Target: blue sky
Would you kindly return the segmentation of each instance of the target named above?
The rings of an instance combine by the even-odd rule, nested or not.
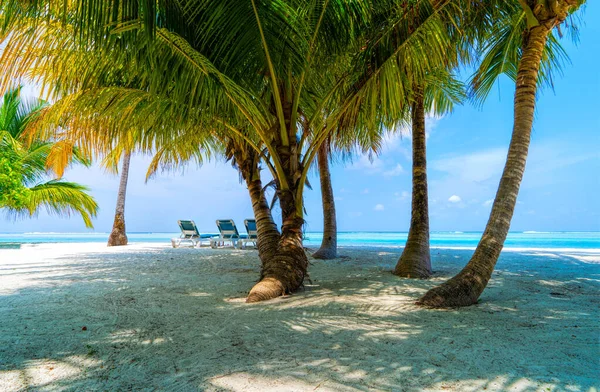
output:
[[[554,91],[546,87],[539,96],[529,158],[511,230],[564,231],[600,231],[600,112],[599,97],[600,27],[591,21],[600,19],[600,5],[589,1],[582,19],[580,41],[574,46],[568,38],[562,41],[572,61],[555,80]],[[482,231],[485,225],[502,170],[511,134],[514,84],[503,77],[482,107],[465,104],[446,117],[428,120],[430,223],[432,230]],[[237,172],[225,162],[208,162],[202,168],[188,167],[183,173],[162,174],[145,184],[144,176],[149,157],[137,156],[132,161],[126,209],[127,230],[133,232],[176,232],[176,219],[194,219],[202,231],[215,231],[214,221],[219,218],[232,218],[240,224],[253,215],[245,185],[240,184]],[[332,176],[340,231],[407,231],[410,223],[410,137],[390,136],[384,151],[371,162],[367,157],[358,157],[351,163],[333,165]],[[96,166],[91,169],[74,168],[67,172],[66,179],[88,185],[101,208],[94,230],[98,232],[110,231],[119,179]],[[61,219],[41,213],[37,219],[16,221],[0,220],[0,232],[26,232],[33,231],[78,232],[86,230],[80,218]],[[306,191],[307,231],[318,231],[323,228],[318,179],[312,174],[313,190]],[[35,94],[35,89],[28,88],[29,95]]]

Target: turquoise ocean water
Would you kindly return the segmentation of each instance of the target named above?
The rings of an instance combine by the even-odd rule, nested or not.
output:
[[[526,232],[511,232],[505,243],[505,248],[544,248],[553,249],[560,248],[583,249],[600,249],[600,232],[540,232],[528,231]],[[39,243],[106,242],[108,237],[108,233],[0,233],[0,248],[8,248],[19,247],[20,244]],[[366,246],[399,247],[404,246],[407,236],[406,232],[340,232],[338,236],[338,246]],[[431,232],[431,246],[435,248],[475,248],[481,236],[481,232]],[[169,244],[172,237],[176,237],[179,233],[128,233],[129,241],[133,243],[145,242]],[[319,246],[323,233],[309,232],[305,234],[305,246]]]

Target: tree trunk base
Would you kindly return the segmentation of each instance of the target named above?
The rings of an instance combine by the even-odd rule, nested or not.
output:
[[[393,274],[403,278],[426,279],[430,278],[432,274],[430,256],[428,250],[426,254],[422,254],[418,252],[414,253],[410,252],[407,255],[406,248],[398,262],[393,272]]]
[[[467,271],[463,271],[453,278],[439,286],[435,287],[427,292],[423,297],[418,300],[416,304],[424,307],[433,308],[447,308],[464,307],[476,304],[480,295],[488,282],[484,282],[484,278],[472,272]]]
[[[126,233],[124,216],[119,214],[115,216],[115,220],[113,226],[112,232],[109,236],[107,246],[123,246],[128,244],[128,239]]]
[[[302,285],[304,279],[307,275],[308,259],[302,247],[292,246],[285,249],[279,249],[275,255],[271,256],[263,262],[263,267],[260,281],[252,288],[246,300],[246,303],[252,303],[264,301],[276,298],[297,291]]]
[[[335,247],[322,247],[314,253],[312,255],[313,258],[326,260],[333,259],[337,258],[337,247],[333,246]]]
[[[279,280],[275,278],[271,277],[266,277],[256,284],[251,290],[247,298],[246,299],[246,303],[254,303],[268,300],[276,298],[285,295],[285,289],[283,283]]]

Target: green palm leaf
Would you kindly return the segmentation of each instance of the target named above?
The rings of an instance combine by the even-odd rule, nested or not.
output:
[[[45,209],[47,213],[60,216],[68,217],[74,214],[81,215],[87,228],[92,228],[93,226],[91,219],[96,216],[98,209],[98,205],[94,199],[87,193],[88,188],[79,184],[57,180],[52,180],[45,183],[39,184],[30,189],[27,205],[25,209],[12,209],[13,213],[20,214],[25,212],[31,216],[36,215],[41,209]]]
[[[46,209],[49,213],[66,216],[76,213],[82,216],[86,227],[92,227],[91,219],[96,215],[98,207],[93,198],[86,193],[87,188],[79,184],[61,181],[59,179],[45,180],[50,174],[49,168],[58,164],[62,170],[72,162],[89,165],[90,161],[76,148],[68,142],[57,142],[51,139],[43,139],[27,136],[25,129],[34,120],[39,120],[38,116],[42,111],[40,103],[23,104],[19,97],[19,88],[7,93],[0,108],[0,123],[8,129],[0,131],[0,164],[2,173],[0,173],[0,207],[15,217],[33,217],[42,209]]]

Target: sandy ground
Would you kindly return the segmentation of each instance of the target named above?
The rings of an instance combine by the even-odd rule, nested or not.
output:
[[[479,305],[464,309],[443,311],[417,308],[413,303],[425,290],[455,274],[468,260],[470,250],[432,250],[435,277],[427,281],[400,279],[389,273],[399,256],[400,249],[344,248],[340,253],[351,258],[328,261],[313,260],[310,269],[312,283],[295,295],[260,304],[246,305],[242,299],[258,276],[259,265],[255,250],[173,249],[156,245],[142,244],[109,250],[102,244],[53,244],[26,247],[20,250],[0,250],[0,391],[125,391],[129,390],[214,391],[596,391],[600,385],[600,251],[505,251]]]

